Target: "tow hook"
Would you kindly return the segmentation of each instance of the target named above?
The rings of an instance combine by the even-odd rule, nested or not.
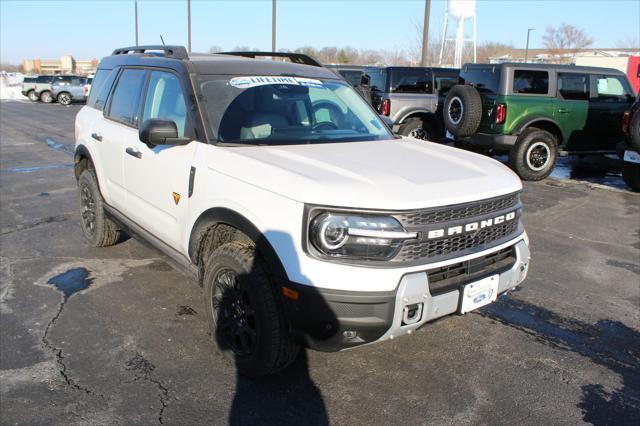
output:
[[[414,324],[420,321],[422,316],[423,307],[423,303],[416,304],[408,305],[403,308],[403,317],[402,319],[403,325],[407,325]]]

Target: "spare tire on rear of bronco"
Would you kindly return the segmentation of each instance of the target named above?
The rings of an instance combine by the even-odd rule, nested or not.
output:
[[[445,100],[443,108],[443,115],[445,126],[450,133],[457,137],[467,137],[473,135],[479,127],[482,115],[482,101],[479,93],[474,87],[467,85],[455,85],[449,92]]]

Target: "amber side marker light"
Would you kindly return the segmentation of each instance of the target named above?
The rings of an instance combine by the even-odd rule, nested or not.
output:
[[[282,289],[283,295],[288,298],[294,300],[298,300],[299,298],[299,292],[283,286]]]

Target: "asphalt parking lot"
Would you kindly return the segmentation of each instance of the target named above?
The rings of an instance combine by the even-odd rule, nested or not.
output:
[[[199,288],[163,262],[156,253],[131,238],[111,248],[95,249],[84,244],[79,224],[73,171],[73,119],[80,106],[65,106],[3,101],[0,105],[0,424],[174,424],[178,425],[271,423],[320,424],[640,424],[640,195],[627,191],[618,172],[605,171],[592,163],[564,159],[554,179],[524,185],[524,219],[532,244],[532,270],[519,290],[472,314],[449,317],[428,325],[412,336],[342,353],[303,352],[292,368],[277,377],[256,381],[238,377],[233,365],[217,354],[203,314]]]

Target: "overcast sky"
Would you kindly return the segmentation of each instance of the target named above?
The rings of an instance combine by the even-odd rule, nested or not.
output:
[[[135,44],[134,21],[134,0],[108,1],[58,1],[0,0],[0,58],[1,62],[18,63],[25,58],[56,58],[64,54],[70,54],[79,59],[100,58],[116,48]],[[403,49],[414,43],[416,37],[415,24],[423,22],[424,0],[406,1],[336,1],[278,0],[278,48],[294,48],[306,45],[317,47],[330,46],[376,49]],[[594,47],[616,47],[621,41],[640,39],[640,0],[479,0],[477,5],[478,41],[498,41],[524,48],[527,28],[535,28],[530,44],[531,48],[542,47],[542,36],[547,26],[568,23],[583,29],[594,39]],[[206,51],[215,44],[227,50],[241,45],[271,50],[271,0],[255,1],[218,1],[192,0],[192,42],[194,51]],[[187,13],[186,0],[178,1],[139,0],[140,44],[159,44],[161,33],[167,44],[187,44]],[[443,26],[445,1],[433,0],[430,24],[432,32],[440,32]]]

